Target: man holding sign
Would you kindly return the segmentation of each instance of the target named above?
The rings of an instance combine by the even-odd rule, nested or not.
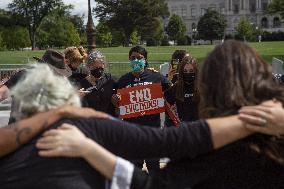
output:
[[[163,92],[171,86],[171,82],[164,76],[157,72],[147,69],[148,64],[147,59],[147,53],[146,49],[140,46],[136,46],[131,48],[129,52],[129,56],[130,66],[132,71],[124,75],[119,79],[118,84],[118,92],[120,115],[126,121],[133,123],[155,127],[160,129],[160,112],[164,112],[164,107]],[[148,170],[159,169],[159,164],[158,160],[154,161],[147,161],[147,166]],[[141,168],[142,167],[142,163],[140,163]]]

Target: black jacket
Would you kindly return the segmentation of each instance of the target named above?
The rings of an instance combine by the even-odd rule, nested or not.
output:
[[[83,106],[92,108],[98,111],[100,111],[113,115],[115,115],[115,109],[112,103],[111,102],[111,98],[114,93],[114,91],[116,87],[116,82],[112,75],[105,72],[101,79],[98,80],[95,87],[91,89],[91,92],[85,95],[82,99]],[[79,84],[80,88],[84,88],[85,90],[94,86],[90,83],[89,83],[87,79],[83,78],[84,79],[79,80],[78,86]]]

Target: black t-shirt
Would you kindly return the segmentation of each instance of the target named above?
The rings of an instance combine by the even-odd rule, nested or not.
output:
[[[147,69],[145,69],[145,71],[138,77],[140,78],[136,78],[131,72],[124,75],[119,79],[118,83],[118,87],[119,89],[141,85],[146,85],[156,83],[161,83],[162,89],[164,91],[170,87],[171,85],[170,81],[164,76],[157,72],[152,71]],[[140,117],[125,119],[126,121],[139,124],[152,126],[155,127],[160,127],[160,114],[155,114],[151,115],[147,115]]]
[[[49,128],[54,129],[63,123],[67,123],[75,125],[88,137],[96,141],[107,149],[114,153],[127,159],[138,159],[160,157],[169,157],[173,158],[184,157],[188,157],[193,158],[200,154],[206,153],[212,149],[211,135],[207,124],[203,121],[197,122],[189,126],[187,122],[182,128],[168,128],[163,130],[146,127],[139,128],[128,123],[119,120],[103,119],[78,119],[74,120],[66,119],[58,122]],[[0,183],[1,189],[37,188],[44,189],[56,188],[65,189],[87,189],[96,188],[100,189],[104,188],[105,182],[104,178],[96,171],[87,164],[87,162],[79,158],[43,158],[38,156],[38,151],[35,147],[36,141],[40,138],[41,134],[15,152],[0,159]]]
[[[193,159],[186,158],[170,162],[165,169],[161,169],[160,173],[152,177],[141,172],[141,169],[135,169],[131,184],[132,188],[141,189],[182,189],[186,188],[199,189],[260,189],[277,189],[284,188],[284,166],[277,163],[262,154],[256,152],[250,148],[250,143],[246,138],[245,140],[239,141],[220,149]]]
[[[194,85],[192,84],[185,84],[184,87],[184,101],[182,101],[176,98],[175,94],[177,89],[176,85],[172,86],[169,90],[165,91],[164,95],[166,100],[171,104],[172,104],[176,103],[177,109],[178,114],[181,121],[196,121],[198,118],[198,104],[196,101],[194,94]]]
[[[96,86],[94,86],[85,78],[79,80],[78,85],[86,90],[89,88],[92,92],[87,94],[82,98],[83,106],[86,107],[90,107],[96,110],[108,113],[109,114],[114,115],[115,109],[111,102],[111,98],[114,93],[114,89],[116,88],[116,82],[114,78],[109,74],[104,73],[104,75],[96,82]]]
[[[71,73],[73,74],[69,77],[68,78],[68,79],[72,85],[78,89],[80,89],[80,81],[84,79],[86,79],[84,78],[88,75],[86,74],[74,72]]]

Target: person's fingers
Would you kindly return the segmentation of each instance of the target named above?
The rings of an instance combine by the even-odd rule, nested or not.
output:
[[[42,143],[54,143],[56,139],[54,138],[56,137],[50,136],[45,136],[37,140],[37,142]]]
[[[50,130],[49,130],[45,132],[44,132],[43,136],[54,136],[58,135],[59,131],[56,129],[52,129]]]
[[[278,106],[282,107],[282,103],[276,99],[272,99],[272,100],[262,102],[261,105],[267,107],[273,107]]]
[[[248,124],[246,124],[246,128],[252,131],[260,133],[268,134],[268,131],[266,127],[260,127],[256,125]]]
[[[241,120],[249,124],[260,126],[262,126],[267,123],[267,120],[262,118],[249,115],[240,113],[238,116],[240,120]]]
[[[72,125],[64,123],[65,124],[63,124],[59,127],[58,128],[58,129],[67,130],[68,130],[72,129],[77,128]]]
[[[248,106],[242,107],[239,111],[239,113],[243,113],[244,112],[253,114],[255,113],[259,114],[266,113],[271,113],[271,108],[269,107],[264,106],[260,105],[256,106]]]
[[[37,148],[40,149],[53,149],[57,148],[58,145],[56,143],[48,142],[50,143],[42,142],[37,142],[36,145]]]
[[[60,151],[57,149],[53,149],[51,150],[41,150],[39,151],[39,155],[43,157],[60,157],[61,155]]]

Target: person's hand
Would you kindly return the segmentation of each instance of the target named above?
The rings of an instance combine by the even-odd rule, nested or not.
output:
[[[89,141],[90,139],[85,136],[78,128],[72,125],[68,124],[63,124],[57,129],[53,129],[49,130],[44,133],[42,138],[41,138],[37,141],[36,146],[39,150],[39,155],[45,157],[82,157],[86,154],[87,154],[90,149],[88,148],[89,146]]]
[[[8,98],[9,94],[8,96],[9,92],[9,88],[4,84],[0,87],[0,102]]]
[[[173,77],[177,72],[177,70],[172,68],[172,66],[170,63],[169,67],[168,76],[168,80],[170,80],[170,82],[173,78]]]
[[[247,128],[253,131],[263,133],[263,134],[274,135],[278,136],[284,134],[284,110],[282,104],[280,102],[273,100],[269,101],[266,101],[259,105],[255,106],[248,106],[242,107],[239,111],[239,118],[243,121],[247,123]]]
[[[87,91],[83,88],[79,89],[78,92],[80,97],[84,97],[85,95],[90,93],[90,91]]]
[[[120,99],[119,95],[115,94],[113,94],[111,100],[112,104],[117,108],[119,107],[119,103]]]
[[[97,111],[93,110],[95,109],[87,108],[83,108],[71,106],[65,106],[60,108],[59,109],[59,113],[62,117],[73,118],[93,118],[91,117],[98,118],[109,118],[109,115],[105,113]]]
[[[146,68],[149,70],[155,73],[158,73],[160,71],[155,70],[155,68]]]

